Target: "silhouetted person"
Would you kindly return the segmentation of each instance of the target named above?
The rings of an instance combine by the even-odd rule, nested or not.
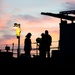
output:
[[[50,48],[52,41],[52,39],[51,34],[50,36],[48,30],[45,30],[45,47],[48,59],[49,57],[50,59]]]
[[[29,33],[24,37],[26,37],[24,41],[24,47],[25,55],[27,56],[31,56],[30,53],[30,52],[32,48],[31,43],[31,39],[30,39],[32,35],[33,34]]]
[[[43,33],[42,32],[41,37],[40,44],[39,45],[40,57],[42,58],[46,58],[46,54],[45,43],[45,34]]]

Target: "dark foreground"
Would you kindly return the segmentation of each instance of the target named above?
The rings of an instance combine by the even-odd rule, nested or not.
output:
[[[6,53],[2,52],[4,53],[0,53],[0,64],[13,64],[24,65],[28,66],[26,65],[33,65],[38,66],[36,65],[47,66],[73,66],[74,68],[75,64],[75,57],[57,57],[45,58],[41,58],[38,56],[34,56],[33,58],[29,57],[28,57],[24,55],[19,56],[19,58],[16,58],[12,57],[12,53]]]

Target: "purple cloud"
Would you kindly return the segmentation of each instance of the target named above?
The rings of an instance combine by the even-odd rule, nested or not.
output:
[[[64,3],[65,10],[75,10],[75,3],[73,2],[68,2]]]
[[[11,35],[7,34],[8,35],[3,35],[4,39],[8,40],[9,38],[9,40],[15,37],[13,36],[15,35]]]

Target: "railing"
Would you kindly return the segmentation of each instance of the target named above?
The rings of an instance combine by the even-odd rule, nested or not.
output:
[[[37,48],[33,48],[31,51],[31,55],[33,58],[33,55],[39,55],[39,49]],[[17,57],[17,49],[12,50],[11,48],[8,52],[11,52],[13,53],[13,57]],[[51,54],[52,50],[58,50],[58,47],[51,47],[50,54],[50,56],[52,56],[52,52]],[[23,48],[20,48],[20,54],[24,54],[25,53]],[[0,49],[0,52],[7,52],[5,49]]]
[[[35,44],[35,48],[32,48],[31,52],[31,56],[35,55],[39,55],[39,49],[36,42],[35,42],[31,44]],[[13,46],[13,43],[12,46],[9,51],[10,52],[14,53],[13,54],[13,57],[17,57],[17,45]],[[52,50],[58,50],[58,47],[51,47],[50,50],[51,48],[50,52],[51,50],[50,55],[51,55]],[[24,48],[21,46],[20,50],[20,54],[24,54]],[[5,45],[2,49],[2,47],[0,47],[0,52],[6,52],[5,47],[4,49]],[[55,40],[54,43],[57,43]],[[9,46],[11,46],[10,44]],[[16,47],[15,48],[15,46],[16,46]]]

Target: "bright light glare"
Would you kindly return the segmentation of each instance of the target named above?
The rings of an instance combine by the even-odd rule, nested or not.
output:
[[[12,28],[17,29],[18,27],[13,26],[15,27]]]

